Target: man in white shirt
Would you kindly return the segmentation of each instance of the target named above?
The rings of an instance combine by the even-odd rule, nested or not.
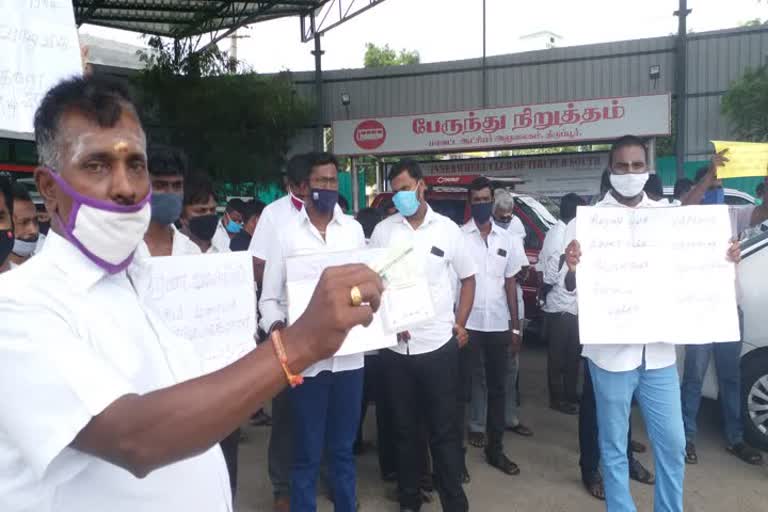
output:
[[[216,246],[212,240],[219,221],[216,211],[217,205],[213,185],[209,177],[201,173],[197,173],[189,178],[185,184],[183,206],[180,218],[183,232],[200,250],[204,254],[212,254],[226,252],[230,252],[229,245],[223,246]]]
[[[14,239],[13,218],[12,214],[13,200],[10,182],[4,178],[0,178],[0,273],[7,272],[10,268],[8,260],[13,247]]]
[[[468,342],[466,323],[474,300],[476,267],[465,247],[461,230],[453,221],[433,211],[425,199],[426,187],[419,164],[412,160],[402,160],[391,168],[388,178],[394,194],[393,201],[399,213],[388,218],[377,225],[371,238],[371,246],[381,248],[406,245],[413,245],[413,259],[427,277],[436,315],[430,322],[400,334],[398,345],[381,353],[385,367],[387,385],[393,410],[398,458],[398,489],[401,512],[418,511],[422,505],[419,491],[421,440],[419,429],[425,416],[429,432],[429,440],[442,507],[446,512],[463,512],[468,510],[468,502],[462,487],[463,465],[461,439],[462,421],[457,417],[458,379],[458,350]],[[451,270],[455,271],[461,283],[458,305],[454,314],[454,298],[450,292]]]
[[[186,341],[176,338],[140,300],[125,272],[149,224],[150,179],[146,168],[145,137],[135,109],[124,86],[99,75],[65,80],[47,92],[35,116],[35,135],[41,162],[35,173],[36,184],[54,220],[45,251],[19,269],[0,275],[0,461],[0,509],[4,512],[48,511],[76,512],[108,510],[112,512],[231,512],[232,505],[226,469],[217,442],[293,379],[289,377],[337,350],[350,328],[372,320],[372,311],[379,303],[382,285],[376,274],[359,264],[326,270],[304,315],[269,346],[261,346],[222,370],[201,377],[202,363]],[[357,285],[365,305],[353,307],[349,290]]]
[[[290,158],[286,164],[285,183],[288,194],[266,206],[262,212],[249,244],[249,251],[253,258],[255,279],[259,290],[263,284],[263,279],[268,250],[273,245],[278,233],[285,230],[286,226],[293,225],[303,210],[306,196],[306,184],[309,172],[309,154],[298,154]],[[293,460],[293,412],[288,390],[276,395],[272,402],[272,427],[270,434],[268,449],[268,470],[273,492],[275,512],[290,512],[290,496],[291,468]]]
[[[228,201],[226,205],[224,214],[219,220],[212,241],[212,245],[216,248],[216,252],[228,252],[232,238],[243,229],[243,221],[242,210],[244,203],[242,199],[234,198]]]
[[[606,504],[609,511],[634,511],[635,507],[630,493],[627,457],[627,427],[632,399],[636,397],[645,417],[648,434],[652,444],[658,476],[655,489],[654,510],[683,512],[683,490],[685,443],[680,396],[680,384],[675,363],[675,346],[667,343],[650,343],[645,345],[584,345],[583,356],[589,360],[589,369],[593,384],[597,409],[598,431],[602,463],[604,470]],[[646,146],[642,140],[633,136],[624,136],[613,144],[609,158],[610,183],[613,189],[595,206],[640,208],[667,207],[669,203],[651,201],[643,191],[648,175]],[[573,220],[567,228],[564,264],[559,272],[558,282],[568,293],[576,293],[576,270],[581,254]],[[738,261],[740,250],[736,243],[729,251],[728,256],[732,261]]]
[[[468,197],[473,218],[462,227],[465,243],[465,250],[469,252],[477,267],[475,299],[467,323],[470,344],[462,350],[469,352],[472,377],[473,401],[487,404],[487,424],[483,430],[474,429],[470,421],[469,443],[478,446],[485,444],[486,461],[492,466],[509,475],[519,474],[519,467],[505,455],[503,449],[503,438],[505,426],[505,416],[507,365],[510,351],[519,352],[522,339],[521,325],[518,310],[515,276],[528,261],[519,237],[513,236],[491,221],[494,204],[492,186],[488,178],[480,177],[470,183]],[[475,397],[475,380],[485,380],[485,386],[476,386],[487,393]]]
[[[304,371],[304,385],[291,391],[294,416],[294,452],[291,485],[291,510],[316,511],[316,485],[322,454],[326,452],[330,465],[334,502],[337,510],[354,511],[356,507],[356,483],[353,447],[357,432],[361,408],[363,385],[363,353],[344,356],[329,357]],[[287,322],[286,259],[299,254],[365,249],[365,239],[362,228],[356,220],[343,214],[338,204],[338,162],[332,154],[316,153],[310,156],[308,180],[305,184],[309,192],[303,211],[283,229],[276,231],[276,237],[267,249],[266,265],[260,305],[262,328],[269,333],[284,328]]]
[[[574,414],[578,412],[577,398],[580,357],[580,346],[578,334],[578,321],[575,309],[575,298],[552,289],[557,286],[557,275],[546,271],[543,280],[549,291],[545,297],[545,302],[542,308],[545,314],[548,349],[548,383],[550,408],[566,414]],[[566,226],[576,215],[577,207],[587,204],[578,195],[571,193],[562,197],[560,204],[560,219],[546,235],[540,256],[539,267],[553,257],[559,260],[564,242]]]
[[[184,194],[184,181],[189,169],[186,155],[180,149],[169,147],[157,147],[151,149],[148,158],[148,169],[152,185],[151,216],[149,227],[137,252],[137,257],[182,255],[201,254],[200,248],[185,235],[175,228],[174,223],[180,218]]]
[[[20,183],[16,183],[12,186],[13,204],[14,243],[9,259],[12,267],[16,267],[23,264],[28,261],[35,253],[39,239],[39,231],[36,208],[27,189]]]

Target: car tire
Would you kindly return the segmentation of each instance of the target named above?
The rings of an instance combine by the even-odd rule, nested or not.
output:
[[[742,368],[742,411],[745,439],[751,444],[764,450],[768,450],[768,351],[748,359]]]

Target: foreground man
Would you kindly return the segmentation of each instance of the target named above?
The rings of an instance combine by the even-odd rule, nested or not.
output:
[[[0,276],[0,395],[0,507],[1,511],[223,512],[232,510],[227,473],[217,442],[246,420],[253,411],[286,386],[287,377],[336,352],[351,326],[369,323],[380,299],[381,282],[373,272],[357,264],[329,270],[322,277],[305,315],[282,333],[282,340],[260,346],[236,363],[202,378],[198,358],[142,305],[125,272],[148,226],[150,191],[145,152],[145,135],[126,90],[99,77],[66,80],[49,91],[35,115],[35,134],[41,165],[35,172],[36,183],[54,220],[46,250],[24,266]],[[352,307],[351,290],[355,285],[364,302],[373,306]],[[275,357],[281,343],[285,357]]]
[[[603,469],[606,505],[609,512],[632,512],[636,510],[629,488],[629,469],[627,455],[628,422],[633,395],[642,409],[653,450],[657,473],[654,501],[654,511],[683,512],[684,453],[685,444],[675,346],[668,343],[651,343],[643,345],[584,345],[583,356],[588,359],[597,409],[598,435]],[[652,208],[669,206],[668,202],[651,201],[642,190],[649,176],[647,164],[647,149],[641,139],[628,135],[614,142],[609,155],[609,176],[611,189],[596,207]],[[568,224],[565,240],[570,241],[564,252],[564,264],[560,270],[558,283],[569,292],[576,292],[576,271],[581,255],[581,249],[576,238],[575,221]],[[739,246],[735,243],[728,252],[729,260],[738,261],[740,254]]]

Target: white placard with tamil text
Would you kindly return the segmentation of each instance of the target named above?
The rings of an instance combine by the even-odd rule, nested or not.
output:
[[[727,260],[731,227],[727,206],[708,205],[674,208],[613,208],[579,207],[577,217],[577,239],[581,246],[582,256],[576,273],[578,296],[580,340],[582,344],[631,344],[661,342],[688,344],[735,341],[740,339],[735,287],[735,266]]]
[[[203,361],[205,373],[218,370],[234,362],[255,348],[254,334],[256,330],[252,259],[245,251],[219,254],[145,258],[132,267],[130,275],[137,292],[143,303],[162,319],[174,334],[191,342]]]
[[[289,323],[295,322],[305,310],[309,303],[323,270],[328,267],[356,263],[369,264],[378,259],[382,258],[386,255],[386,251],[381,249],[362,249],[353,251],[324,252],[305,255],[294,256],[287,258],[286,266],[288,308],[288,317]],[[381,315],[376,313],[371,325],[367,327],[357,326],[351,330],[335,356],[349,355],[394,346],[397,342],[395,333],[386,333]]]
[[[71,0],[0,0],[0,93],[0,135],[28,138],[33,131],[33,119],[35,111],[46,91],[63,78],[82,74],[82,65],[79,42]]]

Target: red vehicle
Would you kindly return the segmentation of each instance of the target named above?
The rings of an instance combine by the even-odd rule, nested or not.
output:
[[[515,198],[515,214],[522,222],[526,232],[524,247],[532,268],[538,261],[538,256],[547,232],[556,222],[556,207],[545,198],[536,198],[528,194],[522,194],[511,191]],[[426,194],[427,201],[434,210],[450,218],[460,226],[471,218],[470,210],[467,200],[467,186],[476,176],[428,176],[424,178],[428,186]],[[531,268],[523,285],[526,318],[534,323],[540,316],[538,297],[540,285],[540,274]],[[514,178],[509,179],[490,179],[496,188],[512,188],[521,180]],[[370,206],[379,208],[385,200],[392,198],[392,192],[384,192],[376,196]]]

